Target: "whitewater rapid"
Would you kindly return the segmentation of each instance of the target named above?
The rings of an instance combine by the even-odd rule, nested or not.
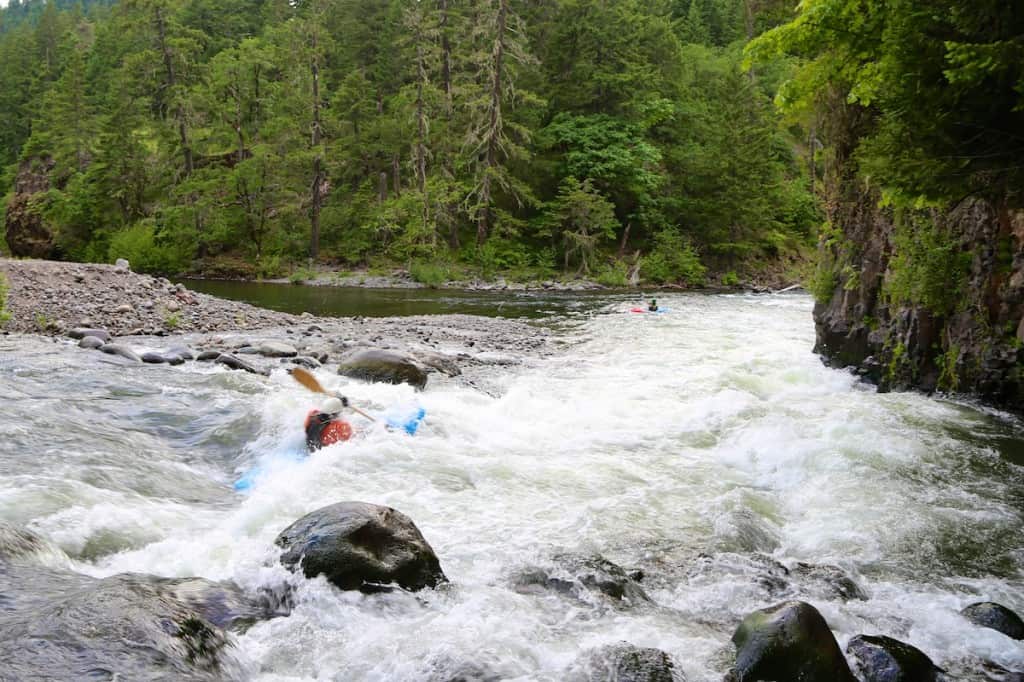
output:
[[[321,380],[372,409],[419,402],[428,418],[413,438],[354,420],[362,435],[296,464],[285,455],[302,448],[302,418],[315,401],[281,371],[267,378],[198,366],[125,368],[81,359],[76,348],[39,341],[1,339],[0,519],[29,527],[67,551],[76,570],[100,577],[126,571],[234,580],[251,590],[292,581],[297,589],[293,614],[258,624],[237,638],[238,653],[252,678],[263,680],[416,680],[472,662],[508,680],[558,680],[584,649],[621,640],[667,651],[690,680],[719,680],[732,661],[731,633],[743,615],[774,602],[758,580],[755,556],[842,566],[870,596],[845,603],[811,596],[843,644],[856,633],[889,635],[918,646],[943,666],[984,657],[1012,669],[1024,669],[1024,644],[967,623],[957,611],[973,601],[995,600],[1024,614],[1024,426],[1008,416],[915,394],[878,394],[847,372],[825,368],[815,354],[808,296],[676,295],[659,298],[669,314],[633,314],[623,299],[556,322],[567,344],[558,354],[493,371],[494,396],[435,375],[423,394],[404,386],[364,385],[321,371]],[[305,513],[343,499],[390,505],[411,517],[435,550],[453,587],[416,594],[344,594],[322,581],[293,577],[275,565],[275,535]],[[627,606],[515,590],[514,574],[564,551],[601,555],[627,568],[642,568],[651,604]],[[258,463],[271,472],[248,496],[231,491],[234,478]]]

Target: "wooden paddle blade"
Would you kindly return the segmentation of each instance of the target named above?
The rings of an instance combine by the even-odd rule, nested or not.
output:
[[[296,367],[289,370],[291,376],[309,390],[315,392],[325,394],[329,394],[312,374],[305,369]]]

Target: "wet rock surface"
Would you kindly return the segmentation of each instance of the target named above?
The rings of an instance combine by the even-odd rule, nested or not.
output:
[[[436,586],[447,581],[436,555],[410,518],[393,508],[359,502],[340,502],[307,514],[284,530],[274,542],[282,548],[281,563],[292,570],[300,569],[309,579],[323,574],[328,581],[341,589],[373,592],[392,584],[413,591]]]
[[[568,671],[566,677],[567,682],[685,682],[686,678],[675,666],[671,657],[665,652],[659,649],[638,647],[626,642],[622,642],[593,649],[584,653]]]
[[[925,653],[913,646],[889,637],[881,636],[858,635],[850,640],[846,650],[854,665],[854,670],[864,682],[935,682],[939,679],[940,671]]]
[[[427,373],[424,367],[409,356],[391,351],[376,349],[371,349],[356,352],[344,359],[339,365],[338,371],[341,375],[362,381],[395,384],[406,383],[422,390],[427,384]]]
[[[561,553],[553,556],[547,565],[530,567],[516,573],[512,578],[513,588],[522,593],[540,593],[551,591],[584,600],[596,598],[610,599],[612,603],[633,604],[649,602],[649,597],[634,576],[618,565],[599,555],[586,555],[571,553]]]
[[[976,625],[996,630],[1015,640],[1024,640],[1024,623],[1014,611],[1000,604],[992,602],[979,602],[966,607],[960,612],[963,616]]]
[[[731,637],[737,651],[735,664],[730,679],[736,682],[754,682],[760,680],[799,680],[803,682],[856,682],[826,621],[814,607],[804,602],[790,601],[751,613],[743,621]]]

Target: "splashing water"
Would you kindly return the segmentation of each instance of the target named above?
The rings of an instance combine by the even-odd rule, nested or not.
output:
[[[70,555],[76,569],[99,577],[125,571],[234,580],[250,589],[289,579],[297,585],[296,608],[290,616],[261,623],[237,638],[240,656],[255,679],[421,680],[468,663],[507,679],[558,680],[583,649],[622,640],[666,650],[691,680],[718,680],[731,661],[730,633],[744,614],[780,600],[758,580],[758,560],[840,565],[864,587],[869,599],[846,602],[807,594],[844,642],[856,633],[889,634],[920,647],[942,666],[984,657],[1014,669],[1024,668],[1024,644],[970,625],[956,613],[969,602],[993,599],[1024,613],[1024,478],[1020,453],[1024,427],[1005,416],[914,394],[877,394],[847,373],[825,368],[814,354],[809,298],[801,297],[668,295],[665,315],[630,314],[624,301],[562,324],[569,348],[555,357],[533,360],[495,377],[504,390],[496,398],[435,375],[428,390],[416,396],[410,387],[357,384],[321,371],[320,379],[366,406],[420,403],[429,415],[414,438],[355,420],[361,436],[300,461],[286,455],[302,450],[302,419],[314,400],[280,371],[266,379],[203,366],[121,368],[64,345],[13,337],[1,341],[0,517],[41,533]],[[345,499],[392,505],[412,518],[435,549],[453,586],[448,590],[368,596],[337,591],[321,579],[288,578],[274,563],[273,538],[288,524],[312,510]],[[652,603],[632,606],[515,591],[513,574],[563,551],[602,555],[626,567],[641,567]],[[230,490],[239,473],[259,463],[269,472],[247,496]]]

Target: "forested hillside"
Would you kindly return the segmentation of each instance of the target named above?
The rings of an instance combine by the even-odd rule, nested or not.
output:
[[[777,59],[745,72],[741,64],[747,39],[791,18],[787,3],[767,0],[433,0],[429,2],[341,0],[134,0],[83,7],[35,1],[13,6],[0,15],[0,159],[7,196],[7,244],[17,254],[104,261],[125,255],[137,269],[275,275],[311,261],[345,266],[384,262],[439,267],[459,264],[488,272],[583,273],[623,285],[629,275],[653,282],[704,282],[707,267],[727,276],[812,242],[818,223],[804,127],[781,121],[771,101],[790,71],[790,59]]]

